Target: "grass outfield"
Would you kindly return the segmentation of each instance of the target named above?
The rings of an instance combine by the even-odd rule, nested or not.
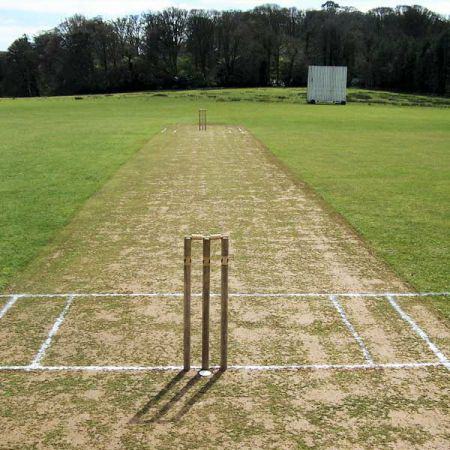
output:
[[[0,255],[0,286],[5,287],[56,235],[86,200],[155,133],[168,124],[194,122],[199,107],[207,107],[209,121],[243,125],[258,138],[301,179],[307,182],[356,228],[382,257],[406,280],[419,290],[443,290],[447,288],[450,247],[449,229],[449,178],[450,108],[380,105],[383,93],[351,92],[353,96],[370,95],[371,99],[355,98],[358,102],[369,100],[371,104],[350,104],[345,107],[331,106],[311,106],[303,104],[304,91],[289,89],[235,90],[137,94],[85,97],[79,101],[69,98],[0,100],[1,130],[0,186],[2,199]],[[447,99],[416,100],[424,97],[388,95],[384,100],[399,104],[433,104],[446,107]],[[450,314],[443,301],[440,308]]]

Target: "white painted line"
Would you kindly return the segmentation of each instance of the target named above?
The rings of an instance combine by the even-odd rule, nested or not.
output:
[[[79,297],[182,297],[184,293],[172,293],[167,293],[73,293],[51,294],[21,294],[24,296],[31,298],[67,298],[68,296]],[[191,294],[194,296],[201,296],[201,294]]]
[[[0,366],[0,371],[29,371],[31,370],[31,366],[27,365],[29,366]]]
[[[241,365],[229,366],[228,369],[241,370],[262,370],[260,371],[269,370],[303,370],[307,369],[316,370],[322,370],[320,369],[328,370],[332,369],[345,370],[374,369],[395,369],[410,368],[433,367],[438,367],[443,365],[441,363],[419,362],[414,363],[396,363],[374,364],[326,364],[280,365]]]
[[[20,294],[16,294],[18,295],[12,295],[10,299],[3,307],[0,311],[0,319],[5,315],[7,311],[11,308],[22,295]]]
[[[329,298],[331,302],[340,315],[343,322],[354,338],[358,344],[364,357],[364,358],[369,365],[374,365],[373,359],[370,353],[363,340],[357,332],[347,317],[344,310],[342,306],[338,301],[335,295],[330,295]]]
[[[161,133],[165,133],[167,129],[168,128],[164,128],[161,132]]]
[[[434,367],[440,367],[445,365],[439,362],[414,362],[410,363],[395,363],[373,364],[302,364],[280,365],[234,365],[228,366],[228,370],[245,371],[281,371],[286,370],[290,371],[295,370],[353,370],[376,369],[400,369]],[[178,371],[184,368],[181,366],[42,366],[40,365],[36,366],[31,365],[27,366],[0,366],[0,371],[63,371],[82,371],[105,372],[133,372],[138,371],[142,372],[161,371]],[[199,370],[201,366],[192,366],[191,370]],[[219,369],[219,366],[212,366],[211,369]]]
[[[75,298],[72,294],[68,298],[63,310],[60,315],[56,320],[51,329],[46,339],[37,353],[34,358],[30,366],[30,367],[35,368],[39,367],[41,362],[44,357],[47,350],[50,346],[52,342],[53,337],[55,336],[63,322],[68,311]]]
[[[450,292],[410,292],[398,293],[376,292],[365,292],[331,293],[318,292],[314,293],[288,293],[240,293],[230,294],[230,296],[239,297],[274,297],[272,298],[281,297],[328,297],[331,295],[338,297],[384,297],[388,295],[393,295],[403,297],[417,297],[440,296],[450,296]]]
[[[169,371],[182,370],[184,366],[44,366],[40,365],[36,366],[31,365],[27,366],[0,366],[0,371],[16,370],[19,371],[48,371],[52,372],[65,371],[82,371],[105,372],[118,372],[149,371]]]
[[[68,296],[79,297],[182,297],[184,293],[166,293],[160,292],[162,293],[72,293],[50,294],[16,294],[22,297],[33,298],[67,298]],[[0,295],[0,297],[10,297],[10,295]],[[197,296],[201,296],[201,294],[191,294]],[[218,293],[213,295],[219,295]]]
[[[253,293],[230,293],[229,297],[253,297],[282,298],[297,297],[301,298],[306,297],[328,297],[333,294],[336,297],[384,297],[388,296],[403,297],[432,297],[430,296],[445,297],[450,296],[450,292],[402,292],[398,293],[382,292],[370,292],[326,293],[322,292],[300,293],[293,293],[289,292],[283,293],[266,293],[257,292]],[[68,296],[81,297],[183,297],[183,292],[169,292],[117,293],[113,292],[109,293],[87,293],[38,294],[25,293],[19,294],[0,294],[0,298],[10,297],[14,296],[32,298],[67,298]],[[220,293],[211,293],[211,296],[219,297]],[[191,295],[200,297],[202,293],[194,293]]]
[[[432,342],[428,336],[415,322],[399,305],[396,300],[394,296],[390,295],[387,298],[390,304],[403,320],[407,322],[418,336],[425,341],[428,346],[431,350],[445,367],[450,370],[450,362],[449,360],[436,345]]]

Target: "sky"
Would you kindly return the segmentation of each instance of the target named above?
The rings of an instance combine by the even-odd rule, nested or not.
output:
[[[281,0],[277,1],[253,0],[217,0],[213,2],[204,0],[57,0],[0,0],[0,51],[6,50],[14,40],[24,34],[32,36],[44,30],[52,29],[67,18],[77,13],[88,17],[99,16],[106,18],[114,18],[130,14],[136,14],[150,10],[159,10],[172,6],[188,9],[214,9],[219,10],[234,9],[247,10],[265,3],[273,3],[287,7],[293,6],[299,9],[320,9],[320,5],[326,0]],[[407,0],[333,0],[342,6],[352,6],[362,11],[366,11],[372,8],[382,6],[394,7],[398,4],[419,4],[435,12],[450,17],[450,0],[418,0],[411,2]]]

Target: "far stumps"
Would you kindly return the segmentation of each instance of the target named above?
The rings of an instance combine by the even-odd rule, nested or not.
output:
[[[199,109],[199,131],[206,131],[206,109]]]

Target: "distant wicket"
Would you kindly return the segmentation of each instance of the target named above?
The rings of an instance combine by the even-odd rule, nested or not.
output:
[[[200,109],[199,112],[199,131],[203,130],[206,131],[206,109]]]
[[[202,294],[202,358],[201,371],[208,371],[210,366],[209,351],[209,338],[210,332],[209,328],[210,316],[210,274],[211,240],[221,240],[221,310],[220,369],[227,370],[228,325],[228,275],[229,241],[228,236],[218,235],[191,235],[185,237],[184,242],[184,370],[188,371],[191,366],[191,273],[192,251],[192,240],[202,240],[203,246],[203,271]]]

